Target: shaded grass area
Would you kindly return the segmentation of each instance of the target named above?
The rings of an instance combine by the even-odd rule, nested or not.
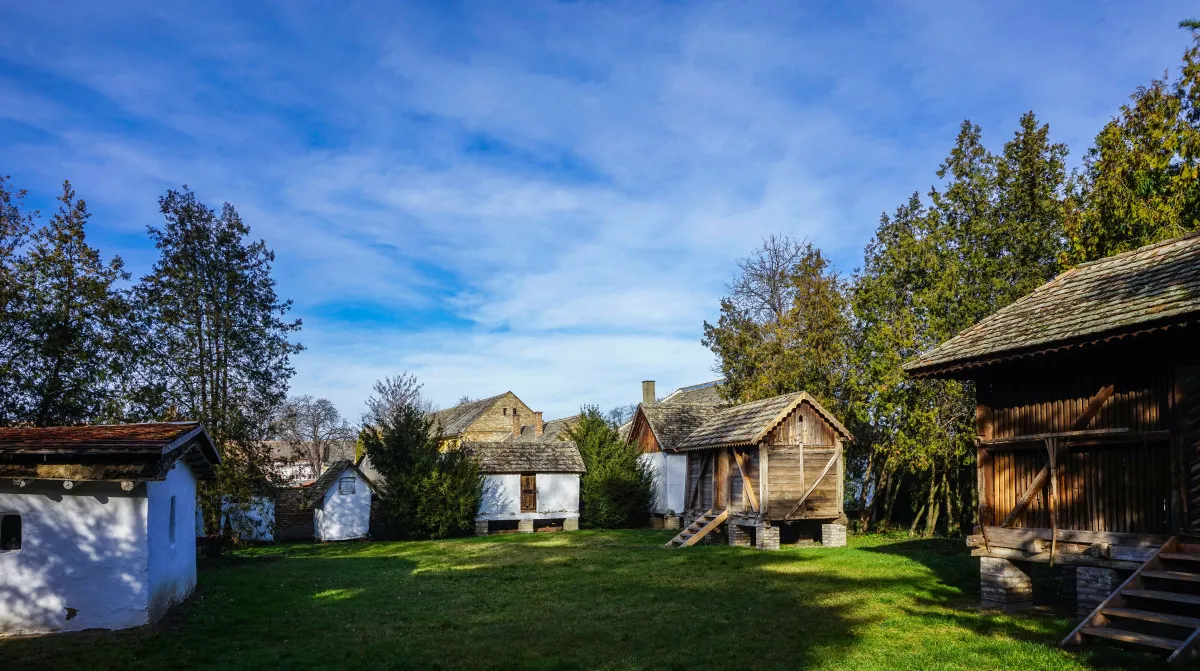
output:
[[[649,668],[970,669],[1072,669],[1154,667],[1158,658],[1108,649],[1071,654],[1054,647],[1073,624],[1068,617],[1000,614],[977,609],[978,567],[959,541],[856,537],[846,549],[788,548],[776,553],[711,545],[672,551],[661,548],[671,533],[648,531],[585,532],[503,536],[435,542],[284,545],[240,550],[231,558],[201,563],[198,594],[155,628],[0,640],[0,666],[6,669],[275,668]]]

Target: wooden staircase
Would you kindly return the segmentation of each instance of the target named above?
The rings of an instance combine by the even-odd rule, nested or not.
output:
[[[1169,653],[1167,661],[1195,660],[1200,654],[1200,571],[1200,537],[1172,537],[1070,633],[1061,643],[1061,647],[1078,646],[1088,642],[1103,641],[1150,650]]]
[[[719,527],[727,518],[729,513],[727,509],[716,512],[710,508],[676,536],[665,544],[665,548],[674,548],[689,547],[695,544],[709,533]]]

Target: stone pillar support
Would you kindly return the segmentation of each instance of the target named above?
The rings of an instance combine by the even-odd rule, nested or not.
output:
[[[534,521],[531,519],[521,519],[519,521],[518,528],[519,532],[524,533],[534,533]]]
[[[1009,610],[1032,606],[1032,583],[1029,562],[1014,562],[1006,559],[991,557],[980,557],[981,583],[981,600],[983,606]]]
[[[744,527],[734,524],[728,524],[728,543],[730,546],[751,547],[751,535]]]
[[[823,524],[821,527],[821,538],[823,547],[845,547],[847,544],[847,527],[843,524]]]
[[[1124,579],[1119,571],[1112,569],[1080,566],[1075,569],[1076,591],[1076,607],[1077,615],[1082,616],[1088,615],[1122,583]]]
[[[489,522],[486,520],[476,520],[475,534],[481,536],[485,536],[489,534]]]
[[[563,527],[562,527],[564,531],[577,531],[579,528],[579,519],[576,517],[569,518],[565,518],[563,521]]]
[[[761,550],[780,550],[780,527],[776,526],[764,526],[758,527],[756,537],[756,547]]]

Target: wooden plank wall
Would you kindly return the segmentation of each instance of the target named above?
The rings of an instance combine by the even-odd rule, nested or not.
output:
[[[998,381],[979,389],[979,402],[991,409],[992,437],[1001,438],[1071,430],[1076,419],[1083,414],[1091,398],[1105,385],[1114,384],[1115,392],[1087,428],[1092,429],[1128,428],[1132,433],[1169,429],[1169,406],[1171,394],[1171,376],[1165,371],[1150,373],[1117,373],[1098,364],[1099,371],[1076,375],[1052,375],[1045,378]]]
[[[1172,489],[1170,478],[1170,441],[1158,441],[1151,443],[1109,445],[1069,450],[1067,460],[1058,468],[1059,504],[1059,529],[1156,534],[1173,534],[1170,516]],[[1047,460],[1045,450],[992,450],[994,470],[990,495],[996,521],[1005,518]],[[1051,527],[1046,500],[1048,488],[1044,487],[1016,523],[1017,527],[1046,528]]]
[[[791,512],[799,498],[817,478],[835,451],[837,431],[808,404],[802,404],[786,418],[768,439],[768,484],[770,499],[767,505],[767,516],[772,519],[783,519]],[[840,459],[805,502],[803,509],[796,514],[795,518],[835,518],[841,514],[840,484],[843,474]]]
[[[1200,366],[1180,368],[1177,377],[1177,390],[1179,407],[1177,428],[1183,457],[1189,464],[1185,495],[1187,503],[1187,528],[1194,530],[1200,529]]]
[[[698,479],[700,483],[700,496],[699,503],[694,506],[702,511],[707,510],[713,506],[713,451],[705,450],[688,452],[688,479],[685,499],[685,503],[690,502],[694,485]]]

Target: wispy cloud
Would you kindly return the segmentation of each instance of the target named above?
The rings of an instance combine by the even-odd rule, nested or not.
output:
[[[295,391],[329,396],[354,417],[375,378],[405,369],[420,375],[437,404],[511,389],[552,416],[574,413],[583,402],[609,406],[636,400],[639,380],[656,377],[664,388],[711,379],[711,355],[699,344],[703,320],[712,319],[734,260],[774,231],[814,240],[847,272],[853,269],[880,213],[928,186],[963,117],[981,122],[992,144],[1004,141],[1022,111],[1033,108],[1078,155],[1133,88],[1175,64],[1187,38],[1173,26],[1190,11],[1185,3],[1092,7],[1087,14],[1044,4],[880,3],[865,6],[605,3],[341,4],[336,11],[284,3],[254,10],[218,2],[177,8],[131,2],[116,8],[13,6],[0,37],[0,168],[48,203],[59,180],[70,178],[96,211],[94,238],[141,271],[154,259],[140,229],[157,222],[156,199],[165,188],[187,182],[210,201],[229,200],[277,252],[279,287],[306,320]]]

